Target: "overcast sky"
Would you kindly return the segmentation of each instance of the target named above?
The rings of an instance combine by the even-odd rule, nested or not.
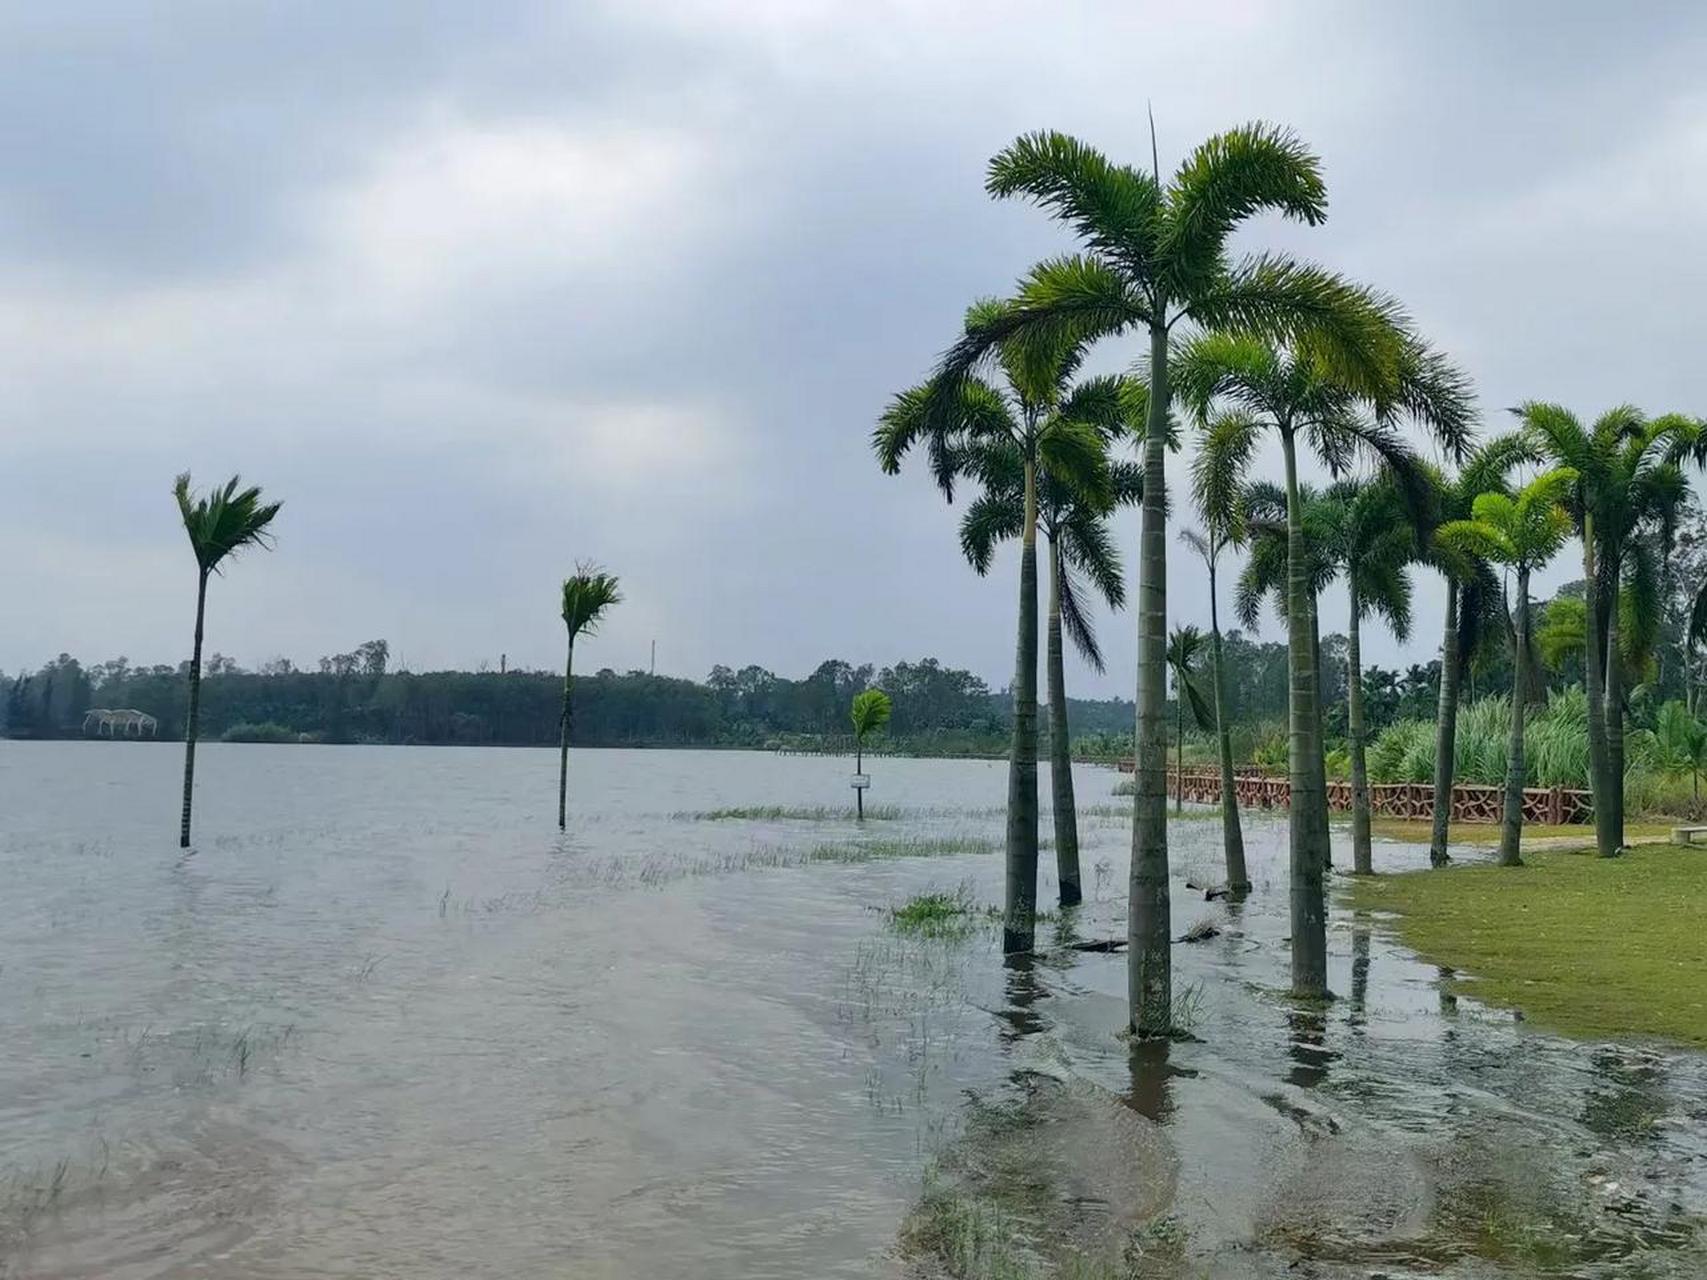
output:
[[[872,462],[868,434],[888,395],[923,376],[975,296],[1003,292],[1031,262],[1069,243],[1037,210],[982,194],[985,161],[1020,131],[1058,127],[1133,162],[1148,157],[1145,105],[1153,102],[1164,169],[1209,133],[1258,117],[1294,127],[1323,157],[1332,210],[1325,227],[1254,226],[1247,243],[1283,245],[1395,294],[1477,381],[1487,428],[1522,398],[1706,412],[1707,208],[1707,10],[1695,5],[948,3],[620,0],[611,3],[85,4],[59,0],[0,12],[0,669],[34,666],[57,653],[175,662],[189,651],[194,570],[168,491],[180,469],[204,484],[238,471],[284,502],[275,552],[245,556],[212,591],[208,644],[250,666],[280,653],[303,663],[378,636],[414,668],[558,662],[557,582],[579,557],[620,573],[627,598],[580,659],[587,666],[644,667],[655,637],[660,671],[702,678],[714,662],[801,674],[827,655],[881,663],[933,654],[1004,685],[1011,676],[1016,553],[980,581],[959,558],[952,512],[917,465],[885,478]],[[1367,659],[1425,661],[1438,644],[1439,581],[1419,572],[1416,634],[1402,647],[1373,627]],[[1102,617],[1109,673],[1069,672],[1076,693],[1131,695],[1134,621]],[[1207,623],[1202,577],[1176,546],[1169,606],[1178,620]],[[1136,357],[1136,340],[1098,353],[1109,369]],[[1344,598],[1331,597],[1323,621],[1341,630]]]

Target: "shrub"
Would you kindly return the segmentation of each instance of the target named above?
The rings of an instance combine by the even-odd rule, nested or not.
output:
[[[295,731],[284,725],[269,721],[256,724],[242,723],[231,726],[221,735],[221,741],[228,743],[260,743],[275,744],[296,743],[299,739]]]

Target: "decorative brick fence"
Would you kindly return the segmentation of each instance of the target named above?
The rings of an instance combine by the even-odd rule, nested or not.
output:
[[[1590,821],[1593,811],[1591,791],[1554,787],[1524,789],[1524,821],[1550,825]],[[1370,808],[1374,814],[1407,819],[1433,819],[1433,785],[1420,783],[1370,784]],[[1503,814],[1503,786],[1457,784],[1452,791],[1452,820],[1467,822],[1498,822]],[[1235,775],[1236,798],[1240,807],[1268,809],[1289,807],[1291,781],[1285,776]],[[1169,769],[1169,793],[1195,803],[1219,804],[1222,796],[1219,771]],[[1345,812],[1351,809],[1351,783],[1345,780],[1330,780],[1327,785],[1329,810]],[[1121,772],[1133,773],[1133,760],[1123,760],[1117,765]]]

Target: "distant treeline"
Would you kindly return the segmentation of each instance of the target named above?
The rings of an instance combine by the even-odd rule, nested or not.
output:
[[[716,666],[703,681],[605,669],[575,680],[574,741],[589,746],[719,746],[839,749],[849,741],[848,706],[854,693],[879,686],[895,700],[887,746],[914,753],[1006,755],[1010,698],[972,673],[928,659],[881,668],[830,659],[796,680],[760,668]],[[207,660],[202,694],[203,736],[233,740],[549,746],[557,741],[562,675],[551,671],[409,672],[390,668],[388,643],[378,639],[319,660],[310,671],[281,658],[250,672],[219,653]],[[186,665],[133,666],[124,657],[88,667],[63,653],[36,672],[0,677],[0,731],[12,738],[78,738],[89,708],[135,708],[158,718],[161,738],[181,738],[187,694]],[[1229,694],[1239,758],[1250,759],[1283,729],[1287,699],[1286,647],[1232,632],[1225,639]],[[1433,661],[1399,670],[1365,667],[1364,694],[1371,734],[1396,721],[1433,718],[1440,663]],[[1068,700],[1076,753],[1107,758],[1130,755],[1134,708],[1130,699]],[[1332,633],[1322,639],[1322,676],[1329,736],[1344,735],[1346,638]],[[1474,697],[1510,689],[1510,663],[1497,646],[1472,668],[1468,691]],[[1580,679],[1580,663],[1567,652],[1556,682]]]
[[[608,669],[575,679],[573,740],[588,746],[766,746],[836,750],[849,736],[848,707],[855,692],[874,685],[890,693],[895,707],[887,739],[893,748],[950,754],[1005,754],[1010,704],[975,675],[929,659],[882,668],[828,659],[801,680],[782,677],[760,667],[715,667],[704,682]],[[375,640],[302,671],[282,659],[250,672],[218,654],[206,663],[201,706],[203,736],[231,740],[493,745],[555,745],[563,675],[548,671],[414,672],[389,670],[387,643]],[[187,702],[186,665],[138,667],[121,658],[89,667],[64,654],[36,672],[4,679],[0,726],[13,738],[79,737],[89,708],[135,708],[158,718],[161,738],[181,738]],[[1070,701],[1076,729],[1117,738],[1130,732],[1134,712],[1130,701]]]

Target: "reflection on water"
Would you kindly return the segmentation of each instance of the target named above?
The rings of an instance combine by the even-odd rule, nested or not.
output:
[[[960,1275],[1475,1275],[1696,1276],[1707,1193],[1707,1069],[1697,1053],[1564,1042],[1451,995],[1452,974],[1418,963],[1373,921],[1335,913],[1329,940],[1334,1003],[1299,1009],[1286,999],[1285,835],[1281,817],[1251,814],[1246,845],[1257,890],[1245,904],[1207,903],[1184,882],[1218,880],[1219,824],[1189,813],[1173,828],[1175,936],[1206,920],[1220,935],[1174,948],[1183,1040],[1134,1044],[1124,1038],[1125,955],[1074,947],[1123,937],[1128,820],[1119,806],[1080,818],[1092,898],[1040,926],[1038,955],[1003,964],[996,929],[981,919],[924,937],[890,927],[887,910],[929,890],[1000,903],[1002,764],[885,760],[876,785],[899,816],[859,827],[844,819],[846,762],[740,753],[578,752],[571,830],[556,833],[551,752],[209,746],[193,856],[175,849],[171,744],[0,744],[0,875],[10,909],[0,933],[0,1276],[858,1276],[945,1265]],[[1425,850],[1380,844],[1378,869],[1423,864]],[[1113,779],[1088,768],[1075,782],[1092,807]],[[740,805],[768,816],[693,820]]]

